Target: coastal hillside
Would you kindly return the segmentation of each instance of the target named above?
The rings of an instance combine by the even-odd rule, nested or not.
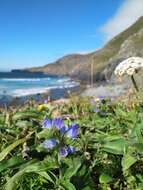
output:
[[[93,69],[94,81],[110,80],[114,69],[117,64],[124,59],[129,57],[132,56],[138,56],[143,57],[143,17],[140,17],[133,25],[115,37],[110,41],[101,49],[97,51],[87,54],[74,54],[65,56],[59,59],[55,62],[50,64],[48,64],[42,67],[38,67],[27,69],[28,71],[35,72],[42,72],[50,74],[63,75],[71,76],[72,77],[81,80],[90,81],[91,70],[91,66],[93,63]]]

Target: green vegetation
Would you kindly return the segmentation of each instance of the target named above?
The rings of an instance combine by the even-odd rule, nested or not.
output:
[[[38,106],[32,102],[22,108],[0,111],[0,190],[7,190],[79,190],[143,190],[143,107],[142,103],[129,102],[127,107],[124,103],[114,103],[109,100],[102,97],[98,100],[90,99],[82,99],[77,97],[71,99],[69,103],[61,105],[46,104]],[[72,131],[67,131],[61,134],[60,130],[56,128],[56,124],[50,124],[55,126],[49,128],[49,124],[42,121],[52,121],[53,117],[62,118],[64,122],[64,126],[70,126],[73,124],[78,126],[78,132]],[[43,145],[46,139],[57,139],[57,144],[52,148],[45,148]],[[71,146],[76,149],[73,151],[59,153],[61,146]],[[44,124],[47,126],[43,128]]]

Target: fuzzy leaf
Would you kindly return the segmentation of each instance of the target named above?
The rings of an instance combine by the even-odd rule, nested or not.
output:
[[[65,190],[76,190],[75,186],[68,180],[62,180],[60,183],[60,187],[61,185],[64,189]]]
[[[137,160],[137,159],[128,153],[123,156],[121,164],[122,164],[123,171],[128,170]]]
[[[5,160],[0,163],[0,172],[2,172],[2,171],[14,166],[16,166],[25,162],[22,157],[14,157],[10,158],[10,159],[5,161]]]
[[[26,140],[26,138],[21,138],[23,139],[20,139],[16,141],[12,144],[10,145],[6,148],[0,153],[0,161],[1,161],[14,149],[19,145],[25,142]]]
[[[66,171],[64,175],[65,178],[68,179],[69,179],[76,174],[76,173],[80,167],[81,166],[81,162],[80,159],[76,158],[72,160],[71,160],[69,164],[69,167]]]
[[[110,153],[120,155],[124,154],[126,148],[128,144],[126,140],[122,139],[117,139],[119,140],[115,140],[110,142],[105,143],[102,147],[102,151],[103,150]]]

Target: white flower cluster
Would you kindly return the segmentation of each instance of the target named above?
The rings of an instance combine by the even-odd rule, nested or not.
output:
[[[121,62],[116,68],[114,72],[115,74],[116,75],[120,77],[121,77],[121,76],[126,74],[131,76],[136,72],[143,68],[143,58],[137,57],[131,57]]]

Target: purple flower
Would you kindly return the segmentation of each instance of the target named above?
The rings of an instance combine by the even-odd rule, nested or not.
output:
[[[52,121],[46,118],[47,119],[44,119],[42,126],[43,124],[43,128],[48,128],[48,129],[52,127]]]
[[[77,124],[73,124],[70,126],[69,127],[66,133],[68,135],[66,136],[73,139],[77,138],[79,132],[78,129],[79,128]]]
[[[104,96],[101,96],[97,97],[101,100],[103,100],[107,98]]]
[[[44,100],[44,104],[48,104],[48,100],[46,100],[48,99]]]
[[[72,146],[69,146],[68,149],[68,153],[72,153],[76,152],[76,148]]]
[[[95,113],[99,113],[100,111],[100,109],[96,108],[92,111]]]
[[[44,148],[51,150],[52,149],[58,144],[58,141],[55,139],[48,139],[50,140],[46,140],[42,143]]]
[[[61,129],[64,125],[62,118],[56,118],[52,120],[52,125],[56,127],[57,129]]]
[[[52,120],[50,120],[46,118],[43,122],[43,128],[48,128],[48,129],[54,126],[58,129],[61,129],[64,125],[63,120],[60,118],[56,118]]]
[[[62,147],[59,149],[59,153],[62,157],[66,157],[68,154],[76,152],[76,148],[72,146],[68,146],[70,147]]]
[[[59,152],[62,157],[66,157],[68,154],[69,153],[67,148],[65,147],[61,147],[59,150]]]
[[[97,103],[95,99],[91,99],[90,102],[93,106],[94,105]]]
[[[63,126],[60,130],[60,134],[63,136],[67,131],[68,130],[68,126]]]

